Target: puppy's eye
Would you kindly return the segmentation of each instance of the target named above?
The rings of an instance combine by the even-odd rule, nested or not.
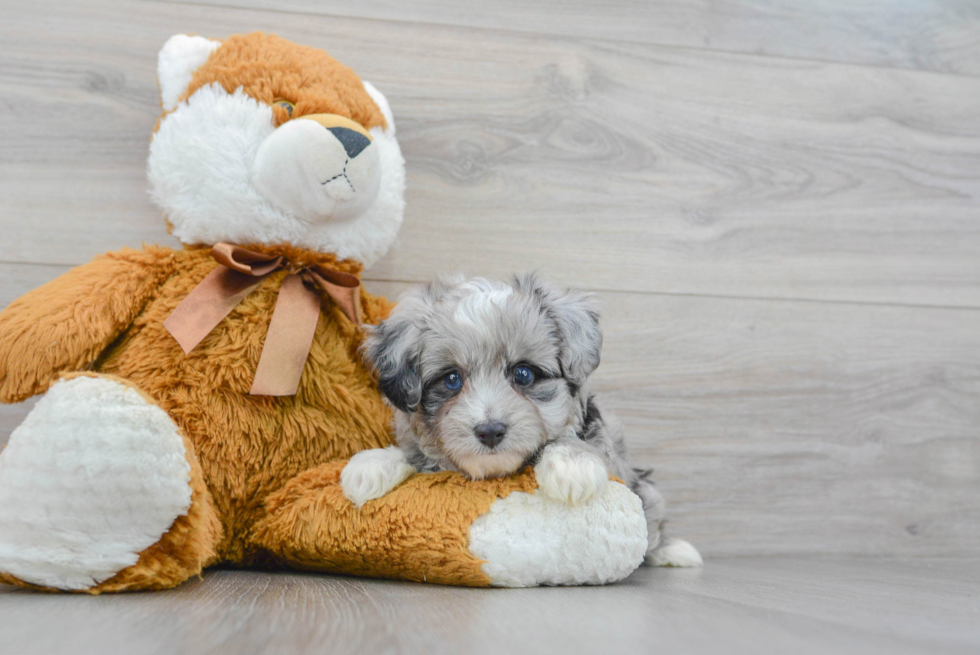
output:
[[[444,381],[446,388],[453,391],[458,390],[462,387],[462,377],[458,371],[452,371],[444,376]]]
[[[529,386],[535,381],[535,375],[529,366],[517,366],[514,371],[514,382],[520,386]]]

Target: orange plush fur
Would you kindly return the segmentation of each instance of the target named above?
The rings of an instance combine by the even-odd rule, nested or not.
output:
[[[188,88],[180,99],[186,99],[205,84],[220,83],[229,94],[241,86],[246,94],[266,104],[272,104],[274,100],[286,100],[294,105],[292,119],[309,114],[327,113],[340,115],[353,120],[369,130],[377,126],[386,127],[385,119],[377,106],[364,90],[361,80],[351,69],[341,64],[321,50],[296,44],[274,35],[258,32],[233,36],[223,41],[221,47],[196,71]],[[282,107],[274,106],[273,110],[279,123],[290,117]]]
[[[216,265],[207,248],[147,248],[106,254],[21,297],[0,314],[0,402],[14,403],[45,391],[62,375],[110,376],[133,386],[168,413],[182,431],[191,468],[192,503],[188,514],[177,519],[160,541],[141,553],[138,562],[87,592],[164,588],[174,586],[211,564],[260,565],[275,562],[312,569],[482,586],[490,582],[467,548],[469,525],[499,497],[533,488],[533,475],[469,485],[458,475],[415,476],[394,493],[359,510],[343,497],[338,478],[344,459],[361,450],[390,444],[390,414],[359,354],[363,334],[328,297],[322,300],[318,326],[297,394],[289,397],[248,396],[284,271],[269,276],[187,356],[161,323]],[[325,111],[351,117],[369,129],[385,121],[355,74],[324,53],[263,34],[230,37],[195,74],[185,97],[204,84],[221,83],[229,93],[239,87],[265,103],[281,97],[295,104],[295,115]],[[319,262],[358,276],[362,265],[326,254],[284,246],[241,244],[251,249],[284,256],[296,264]],[[365,323],[377,323],[388,315],[390,303],[362,291],[360,298]],[[0,581],[34,587],[5,573]]]
[[[275,560],[302,568],[480,586],[490,583],[467,548],[468,527],[497,498],[533,488],[533,475],[469,484],[458,473],[414,477],[390,495],[357,511],[343,496],[338,479],[345,458],[362,449],[388,445],[390,415],[358,353],[362,334],[329,299],[324,301],[310,356],[295,397],[247,396],[284,272],[274,274],[246,299],[188,356],[161,325],[185,295],[216,266],[208,249],[147,249],[106,254],[21,297],[0,314],[0,333],[7,335],[0,358],[0,401],[15,402],[46,390],[62,372],[88,368],[90,375],[107,375],[130,383],[170,414],[185,434],[192,471],[193,500],[188,516],[179,518],[160,542],[143,553],[137,563],[89,591],[93,592],[172,587],[212,563],[255,564]],[[359,273],[359,264],[296,248],[249,246],[253,249],[289,256],[292,261],[327,263],[347,272]],[[377,323],[391,308],[386,300],[361,293],[365,322]],[[0,581],[19,582],[1,574]]]

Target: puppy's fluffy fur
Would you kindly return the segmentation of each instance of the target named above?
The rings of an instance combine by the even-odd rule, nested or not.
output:
[[[570,504],[586,502],[614,475],[623,480],[642,500],[649,528],[648,564],[697,567],[702,558],[688,542],[662,539],[664,502],[648,471],[631,466],[620,424],[602,411],[589,389],[589,376],[599,364],[602,339],[595,299],[592,295],[547,282],[530,273],[507,282],[446,276],[405,293],[387,321],[369,330],[364,354],[378,372],[380,389],[394,408],[397,446],[355,454],[340,476],[345,495],[357,505],[382,496],[415,472],[458,471],[474,479],[509,475],[532,464],[541,493]]]

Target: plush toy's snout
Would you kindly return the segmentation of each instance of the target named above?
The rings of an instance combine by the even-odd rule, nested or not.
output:
[[[345,117],[333,114],[315,114],[301,116],[284,123],[262,142],[252,166],[252,181],[255,187],[269,202],[307,222],[314,224],[330,221],[346,221],[360,216],[373,202],[380,186],[381,170],[378,149],[371,134],[361,125]]]

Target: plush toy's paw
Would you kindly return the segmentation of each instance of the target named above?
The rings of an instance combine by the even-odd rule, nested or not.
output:
[[[455,585],[519,587],[542,585],[604,584],[623,579],[642,564],[648,545],[648,530],[641,499],[622,483],[609,481],[590,501],[572,506],[540,493],[530,469],[510,477],[473,481],[451,471],[412,476],[388,494],[369,504],[370,511],[358,510],[344,495],[340,480],[344,462],[330,462],[300,474],[266,500],[267,515],[253,528],[254,545],[290,566],[303,569]]]
[[[671,539],[662,544],[647,555],[645,562],[649,566],[689,568],[699,567],[703,565],[703,559],[695,547],[687,541],[676,539]]]
[[[180,430],[162,409],[148,401],[137,389],[107,377],[81,376],[55,383],[11,436],[7,447],[0,454],[0,570],[30,584],[69,590],[87,590],[137,562],[141,552],[160,540],[177,518],[187,512],[191,504],[190,467]]]
[[[591,500],[576,505],[554,500],[543,494],[516,492],[495,501],[488,511],[473,522],[468,536],[471,554],[483,561],[481,569],[495,587],[527,587],[541,585],[607,584],[625,578],[642,563],[647,546],[647,527],[639,497],[621,483],[611,482],[602,486]]]
[[[358,507],[369,501],[384,496],[416,472],[409,462],[400,448],[393,446],[383,449],[368,449],[355,454],[341,472],[340,481],[344,496]]]
[[[553,444],[545,448],[540,460],[533,470],[541,492],[551,498],[572,505],[576,505],[589,500],[608,483],[609,475],[605,464],[599,456],[586,450],[571,447],[564,444]]]

